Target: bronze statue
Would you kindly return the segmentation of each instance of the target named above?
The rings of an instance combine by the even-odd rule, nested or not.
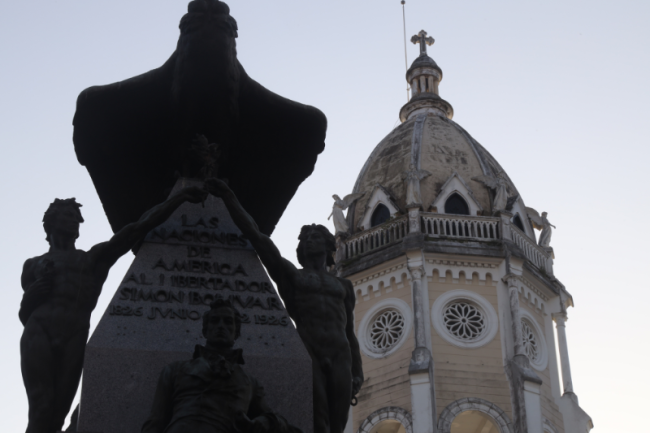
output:
[[[151,230],[162,223],[184,202],[198,203],[205,199],[207,192],[195,187],[184,189],[164,202],[154,207],[137,221],[124,227],[108,241],[96,245],[87,252],[75,248],[75,242],[79,235],[79,226],[83,219],[79,209],[81,205],[73,199],[55,200],[46,211],[43,222],[50,248],[46,254],[26,260],[20,282],[25,291],[18,316],[25,327],[21,340],[21,368],[29,404],[29,419],[27,433],[53,433],[60,430],[76,393],[81,375],[91,316],[109,271],[113,264]]]
[[[237,59],[236,42],[238,27],[226,4],[216,0],[193,0],[188,5],[188,12],[180,21],[180,37],[175,51],[163,66],[119,83],[89,87],[79,95],[74,120],[74,141],[77,158],[89,171],[114,232],[136,219],[145,211],[166,198],[178,172],[185,177],[196,177],[201,164],[187,155],[196,134],[203,134],[209,143],[216,143],[221,149],[219,178],[226,178],[246,209],[255,219],[263,233],[270,234],[298,187],[312,172],[318,155],[323,151],[327,122],[323,113],[315,108],[286,99],[268,90],[249,77]]]
[[[300,433],[300,430],[288,424],[284,418],[272,412],[265,400],[263,387],[240,366],[244,363],[241,349],[232,349],[235,341],[240,335],[241,322],[238,312],[228,300],[216,299],[203,317],[203,334],[207,341],[205,346],[197,345],[192,360],[175,362],[164,368],[160,376],[150,414],[141,431],[145,433]]]
[[[228,186],[220,180],[210,179],[205,182],[206,189],[212,194],[222,198],[234,221],[256,250],[262,262],[275,282],[289,314],[296,324],[298,332],[312,359],[313,376],[314,432],[319,433],[341,433],[345,427],[352,398],[357,394],[363,381],[363,373],[359,345],[354,332],[353,312],[355,299],[352,283],[348,280],[336,277],[328,272],[326,266],[334,264],[332,255],[335,249],[335,238],[324,226],[318,225],[303,226],[300,233],[297,254],[303,269],[298,269],[290,262],[283,258],[270,238],[261,232],[252,217],[248,215]]]

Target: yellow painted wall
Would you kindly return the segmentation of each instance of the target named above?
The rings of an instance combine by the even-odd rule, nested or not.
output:
[[[362,356],[365,381],[358,396],[359,404],[353,409],[353,427],[356,432],[362,422],[373,412],[386,406],[397,406],[411,413],[410,380],[408,370],[411,354],[415,346],[413,327],[402,346],[394,353],[385,358],[377,359],[370,358],[362,352]],[[357,304],[355,308],[355,328],[358,332],[359,324],[367,312],[377,303],[389,298],[398,298],[410,305],[412,304],[411,293],[408,282],[404,283],[401,279],[383,287],[379,287],[375,284],[374,289],[364,297],[357,293]]]
[[[473,349],[460,348],[451,344],[438,335],[432,327],[432,354],[435,365],[434,380],[438,415],[452,402],[461,398],[474,397],[485,399],[497,405],[512,419],[512,413],[509,384],[504,370],[500,331],[497,333],[492,341],[481,347]],[[427,278],[430,302],[429,311],[438,296],[449,291],[461,289],[468,290],[478,294],[485,298],[494,308],[498,313],[497,292],[496,283],[489,278],[483,281],[473,277],[453,279],[450,272],[441,276],[434,270],[434,276]]]

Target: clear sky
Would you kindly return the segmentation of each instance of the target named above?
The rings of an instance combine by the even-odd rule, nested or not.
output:
[[[424,28],[437,42],[428,51],[445,73],[439,93],[454,106],[456,121],[496,157],[518,188],[527,205],[549,213],[549,219],[557,228],[551,241],[556,253],[555,274],[573,295],[576,308],[570,309],[567,330],[575,390],[584,409],[594,418],[596,432],[639,431],[650,403],[647,360],[649,285],[644,273],[650,236],[643,220],[650,212],[645,190],[648,161],[649,76],[650,2],[623,0],[477,1],[407,0],[407,37]],[[6,294],[0,307],[3,329],[2,386],[0,390],[1,430],[17,432],[26,428],[27,403],[20,375],[19,344],[22,328],[16,314],[21,300],[20,275],[24,260],[48,250],[40,219],[53,198],[77,197],[85,217],[77,247],[87,249],[112,235],[87,171],[77,163],[72,144],[72,122],[77,94],[88,86],[119,81],[160,66],[175,49],[179,20],[186,10],[186,0],[39,1],[0,2],[0,126],[2,203],[0,224],[3,228],[0,283]],[[330,225],[331,195],[350,193],[359,170],[376,144],[397,125],[399,108],[406,102],[401,7],[398,0],[311,1],[297,0],[234,0],[228,3],[239,25],[238,54],[249,75],[277,94],[320,108],[329,118],[327,144],[313,174],[300,188],[272,236],[285,256],[294,261],[299,226],[314,222]],[[113,268],[92,320],[96,324],[133,257],[129,253]],[[417,47],[408,43],[409,64],[418,55]]]

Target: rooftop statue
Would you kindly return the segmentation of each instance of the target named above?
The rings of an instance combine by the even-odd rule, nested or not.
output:
[[[487,187],[494,190],[495,194],[492,207],[494,212],[501,210],[506,210],[508,206],[508,201],[507,182],[500,174],[495,177],[487,175],[482,175],[480,176],[472,177],[472,179],[483,184]]]
[[[331,215],[327,218],[333,217],[333,221],[335,228],[335,232],[338,236],[339,233],[348,233],[349,227],[345,218],[343,211],[349,207],[357,200],[362,197],[366,193],[358,193],[354,194],[348,194],[342,199],[336,194],[332,196],[334,202]]]
[[[75,199],[55,200],[46,211],[43,222],[50,248],[46,254],[26,260],[20,281],[24,292],[19,314],[24,329],[20,344],[22,373],[29,404],[29,417],[27,433],[54,433],[60,430],[74,398],[79,384],[90,325],[90,318],[110,269],[120,257],[128,251],[151,230],[163,222],[184,202],[198,203],[204,200],[207,194],[199,188],[191,187],[182,190],[143,215],[141,219],[122,228],[108,241],[95,245],[88,252],[76,249],[75,242],[79,235],[79,225],[84,221],[79,210],[81,206]]]
[[[547,218],[548,212],[543,212],[540,217],[538,212],[534,209],[530,207],[526,207],[527,214],[531,221],[535,229],[541,230],[538,241],[538,245],[545,247],[550,247],[550,243],[552,232],[551,227],[556,228],[555,226],[551,224]]]
[[[217,0],[194,0],[189,3],[188,12],[180,21],[180,35],[176,50],[161,67],[122,82],[88,88],[79,95],[74,120],[74,142],[78,161],[88,169],[114,232],[136,220],[150,207],[166,198],[178,174],[188,178],[196,177],[202,166],[190,153],[196,134],[205,135],[205,141],[219,145],[219,177],[227,179],[243,205],[265,234],[270,234],[300,184],[312,173],[318,154],[323,151],[327,120],[320,110],[284,98],[266,89],[247,75],[236,55],[237,24],[226,4]]]
[[[300,433],[301,431],[287,423],[285,419],[272,411],[266,402],[263,387],[240,366],[244,364],[242,349],[233,349],[234,342],[240,335],[241,323],[239,313],[229,301],[217,298],[203,317],[203,334],[207,341],[205,346],[197,345],[192,360],[175,362],[164,368],[160,375],[150,415],[142,428],[141,433]]]
[[[282,256],[270,238],[261,232],[252,218],[245,211],[230,188],[222,180],[211,179],[206,181],[206,188],[211,194],[222,198],[233,220],[252,245],[277,286],[288,313],[295,322],[297,330],[312,359],[313,379],[314,433],[341,433],[345,427],[351,402],[359,391],[363,381],[362,364],[358,341],[354,333],[353,311],[355,303],[354,290],[351,281],[331,275],[325,267],[334,264],[335,238],[323,225],[307,225],[302,227],[299,237],[300,242],[297,249],[298,260],[304,269],[298,269]]]

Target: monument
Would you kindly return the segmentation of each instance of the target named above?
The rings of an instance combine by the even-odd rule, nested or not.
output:
[[[264,386],[271,409],[285,416],[289,422],[307,433],[313,432],[312,399],[312,368],[309,356],[254,250],[232,220],[221,199],[209,195],[205,202],[180,206],[167,221],[150,232],[140,247],[134,260],[87,345],[77,431],[81,432],[116,433],[139,431],[149,414],[160,372],[169,363],[191,359],[195,345],[203,342],[202,327],[203,314],[215,299],[228,299],[241,313],[241,337],[234,346],[245,352],[245,370]],[[202,181],[179,179],[173,193],[187,186],[203,186]]]
[[[20,282],[25,291],[18,316],[25,327],[21,340],[21,369],[29,403],[29,414],[28,433],[54,432],[61,428],[77,391],[84,361],[84,353],[90,325],[90,318],[110,269],[118,259],[132,248],[136,242],[150,230],[166,220],[177,207],[186,201],[199,202],[205,199],[206,193],[198,188],[192,187],[179,190],[166,201],[154,207],[137,222],[125,226],[108,241],[93,246],[88,252],[76,249],[75,242],[79,235],[79,225],[84,221],[79,210],[81,206],[74,198],[65,200],[56,199],[49,207],[42,221],[50,248],[46,254],[26,260]]]
[[[318,154],[323,150],[327,121],[319,110],[277,96],[247,76],[236,55],[237,24],[225,3],[215,0],[193,0],[180,23],[180,36],[176,50],[162,67],[119,83],[88,88],[79,95],[74,122],[74,144],[79,162],[87,167],[116,238],[151,208],[186,191],[204,187],[199,179],[217,175],[226,180],[265,234],[270,234],[301,182],[312,173]],[[307,433],[313,432],[311,359],[253,248],[231,219],[220,198],[208,197],[200,190],[201,199],[194,198],[130,239],[128,245],[137,255],[86,346],[80,406],[70,431],[108,433],[140,430],[148,416],[160,371],[171,362],[190,359],[195,345],[202,340],[202,316],[214,300],[225,300],[239,309],[243,337],[237,341],[237,348],[246,351],[246,370],[267,389],[269,409],[285,415],[289,423]],[[40,261],[38,268],[23,286],[52,277],[50,262]],[[74,392],[62,396],[55,391],[57,412],[65,413]],[[26,296],[20,319],[28,318],[37,296]],[[70,272],[54,263],[55,279]],[[38,433],[54,433],[61,423],[39,429]],[[40,283],[27,293],[39,295],[46,287]],[[82,318],[87,323],[97,297]],[[80,295],[82,287],[72,287],[72,296]],[[349,404],[351,383],[344,400]],[[76,378],[82,357],[77,357]],[[87,337],[85,333],[79,340],[82,347]]]
[[[304,269],[299,269],[283,257],[270,238],[262,233],[253,219],[245,211],[235,195],[225,183],[217,179],[208,179],[205,187],[211,194],[222,198],[234,221],[254,247],[274,281],[291,317],[296,323],[298,332],[312,359],[314,400],[314,432],[319,433],[342,433],[346,425],[350,406],[364,381],[359,344],[355,335],[353,313],[355,302],[355,296],[352,282],[329,273],[326,267],[334,265],[335,237],[323,226],[314,224],[303,226],[300,232],[297,252],[298,260]]]
[[[142,429],[142,433],[221,433],[240,432],[263,433],[301,433],[288,423],[286,419],[272,410],[267,403],[263,386],[242,367],[244,363],[243,350],[231,348],[241,334],[241,315],[229,300],[217,299],[211,303],[210,308],[203,316],[202,332],[207,341],[205,346],[197,345],[192,359],[169,364],[161,372],[149,417]]]
[[[194,0],[189,3],[188,12],[180,21],[180,35],[176,50],[161,67],[124,81],[108,85],[90,87],[79,94],[74,121],[74,145],[79,162],[88,169],[114,232],[136,219],[152,206],[165,200],[178,175],[194,178],[202,165],[188,154],[197,133],[204,135],[210,143],[216,143],[222,148],[220,177],[228,179],[231,187],[265,234],[270,234],[298,187],[312,172],[318,155],[323,151],[327,120],[318,109],[291,101],[266,89],[248,76],[236,56],[237,24],[225,3],[215,0]]]

